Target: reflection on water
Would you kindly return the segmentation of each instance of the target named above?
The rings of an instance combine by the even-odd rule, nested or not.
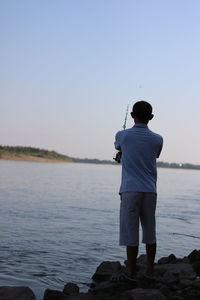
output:
[[[1,214],[0,223],[1,229],[0,238],[1,242],[0,253],[1,272],[0,277],[1,285],[29,285],[37,295],[37,299],[42,299],[42,293],[47,288],[62,289],[63,285],[69,281],[77,283],[83,290],[87,288],[87,284],[99,263],[103,260],[119,260],[123,262],[125,255],[125,249],[118,246],[118,219],[120,202],[118,192],[120,181],[120,167],[116,166],[77,164],[0,161],[0,185],[1,191],[0,196]],[[199,185],[200,179],[200,171],[186,170],[158,169],[158,195],[157,218],[158,246],[157,258],[173,253],[179,257],[186,255],[195,248],[199,248],[199,240],[190,236],[199,237],[200,221],[199,217],[200,191]],[[144,246],[141,246],[141,253],[144,253]]]

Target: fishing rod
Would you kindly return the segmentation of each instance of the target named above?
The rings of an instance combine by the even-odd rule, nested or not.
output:
[[[129,104],[128,103],[127,108],[125,116],[125,120],[124,123],[122,127],[125,131],[126,127],[126,125],[128,113],[129,108]]]
[[[120,163],[121,161],[122,152],[120,151],[118,151],[113,159],[117,162]],[[126,124],[128,115],[129,105],[128,103],[125,115],[125,118],[124,123],[122,127],[125,131],[126,128]]]

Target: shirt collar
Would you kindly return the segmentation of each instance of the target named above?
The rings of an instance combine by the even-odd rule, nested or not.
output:
[[[140,128],[148,128],[148,126],[146,124],[142,123],[137,123],[136,125],[135,123],[133,127]]]

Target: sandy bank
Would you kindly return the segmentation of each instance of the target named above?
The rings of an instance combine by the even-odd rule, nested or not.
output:
[[[71,162],[70,158],[69,160],[65,159],[65,160],[60,159],[56,159],[52,158],[52,159],[47,158],[39,157],[29,155],[17,154],[19,155],[13,154],[7,154],[1,153],[0,155],[0,159],[5,160],[23,161],[27,161],[44,162],[56,162],[56,163],[60,162],[64,162],[66,163]]]

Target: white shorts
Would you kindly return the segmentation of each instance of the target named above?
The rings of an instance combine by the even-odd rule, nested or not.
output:
[[[156,243],[156,231],[155,214],[157,198],[157,193],[141,192],[126,192],[121,194],[120,219],[120,240],[119,244],[127,246],[139,246],[139,221],[141,222],[143,237],[142,242],[146,244],[152,244]]]

